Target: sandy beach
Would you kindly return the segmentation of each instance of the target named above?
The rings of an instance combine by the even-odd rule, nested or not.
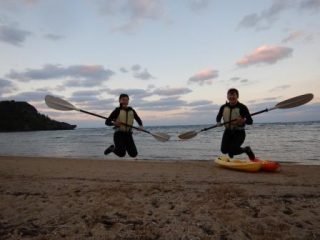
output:
[[[155,161],[89,160],[24,157],[0,157],[0,239],[222,239],[320,239],[320,166],[293,165],[283,164],[280,171],[275,173],[245,173],[219,168],[211,161]]]

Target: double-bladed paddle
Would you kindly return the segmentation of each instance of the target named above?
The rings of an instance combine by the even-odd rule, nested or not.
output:
[[[51,108],[58,110],[65,111],[69,111],[73,110],[77,111],[91,115],[104,119],[108,119],[106,117],[93,113],[80,109],[76,107],[67,101],[57,97],[49,95],[45,95],[45,101],[47,105]],[[163,142],[169,141],[170,137],[168,134],[162,133],[152,133],[144,129],[140,129],[137,127],[123,123],[121,123],[122,125],[136,129],[149,134],[153,136],[156,140]]]
[[[307,103],[313,99],[313,94],[309,93],[310,94],[306,94],[291,98],[278,103],[273,107],[271,108],[267,108],[263,110],[253,113],[250,115],[252,116],[266,112],[276,109],[285,109],[297,107]],[[205,131],[221,126],[225,125],[231,122],[235,121],[236,120],[233,120],[222,123],[219,123],[209,127],[201,129],[202,130],[196,131],[190,131],[183,133],[178,136],[181,139],[185,140],[190,139],[194,137],[199,133]]]

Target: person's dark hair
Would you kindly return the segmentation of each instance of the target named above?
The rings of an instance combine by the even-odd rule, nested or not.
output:
[[[235,93],[237,96],[238,97],[239,97],[239,93],[237,89],[233,88],[232,88],[228,90],[227,94],[230,94],[228,93],[233,94]]]
[[[121,93],[119,97],[119,100],[124,97],[127,97],[129,100],[129,98],[128,94],[122,93]]]

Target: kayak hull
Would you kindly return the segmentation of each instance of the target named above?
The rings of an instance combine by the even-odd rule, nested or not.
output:
[[[255,159],[254,162],[261,162],[262,164],[261,170],[265,171],[272,172],[279,170],[280,166],[280,164],[276,162],[272,161],[266,160]]]
[[[229,169],[240,171],[251,172],[257,172],[261,169],[263,164],[259,161],[255,162],[247,160],[244,160],[230,159],[227,157],[217,157],[219,158],[215,159],[215,163],[221,167],[223,167]]]

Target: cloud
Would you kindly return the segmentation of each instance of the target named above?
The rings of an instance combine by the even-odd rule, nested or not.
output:
[[[149,73],[147,69],[142,70],[144,71],[139,71],[142,69],[141,65],[137,64],[134,64],[131,68],[132,72],[133,70],[133,75],[134,77],[139,79],[144,80],[154,79],[156,77],[154,77]]]
[[[118,12],[121,7],[121,4],[123,4],[123,1],[119,1],[121,0],[117,1],[94,1],[96,2],[100,13],[104,15],[114,15]]]
[[[278,86],[273,88],[268,91],[272,92],[282,90],[284,90],[291,87],[291,85],[280,85],[282,86]]]
[[[83,105],[81,105],[82,107],[91,111],[95,111],[102,110],[105,112],[109,112],[110,111],[118,105],[118,102],[115,102],[114,99],[110,98],[106,99],[100,99],[89,101],[88,101]]]
[[[164,6],[162,0],[119,0],[117,1],[107,1],[99,2],[99,11],[103,14],[107,16],[111,16],[115,18],[120,23],[116,23],[113,28],[113,31],[117,31],[121,32],[130,33],[134,32],[137,29],[145,22],[150,20],[155,21],[164,18]]]
[[[147,86],[148,90],[155,89],[157,87],[153,84],[150,84]]]
[[[62,92],[66,90],[68,88],[64,85],[51,85],[53,86],[49,86],[38,88],[37,87],[36,91],[41,91],[46,92],[44,91],[57,92]]]
[[[126,68],[122,67],[118,70],[120,70],[120,72],[125,73],[129,72],[128,71]]]
[[[233,82],[247,83],[249,80],[247,79],[242,79],[239,77],[233,77],[229,80]]]
[[[301,31],[297,31],[290,33],[289,36],[285,37],[282,41],[283,43],[287,43],[287,42],[295,40],[300,38],[305,34]]]
[[[9,81],[4,79],[0,79],[0,89],[3,90],[3,88],[10,87],[12,87],[13,83],[12,85],[12,82]]]
[[[284,12],[288,10],[297,10],[299,15],[299,10],[306,10],[316,12],[318,12],[320,5],[320,0],[302,0],[298,1],[288,0],[274,0],[272,4],[269,8],[263,10],[259,13],[252,13],[244,16],[238,25],[238,28],[254,28],[257,30],[266,30],[271,28],[274,22],[278,20],[280,15]]]
[[[66,86],[64,85],[56,85],[58,86],[54,86],[52,90],[55,91],[62,92],[60,91],[65,91],[66,90]]]
[[[142,110],[159,111],[167,111],[177,109],[179,109],[184,106],[187,105],[187,102],[183,100],[182,100],[175,96],[176,97],[172,97],[162,98],[158,100],[148,101],[140,101],[134,104]]]
[[[268,98],[263,98],[262,101],[275,101],[279,98],[273,97],[266,97]]]
[[[180,99],[181,96],[192,91],[187,88],[176,88],[164,87],[166,88],[150,89],[146,90],[142,89],[105,89],[106,92],[117,97],[122,93],[127,93],[132,100],[132,97],[134,101],[134,105],[142,110],[153,111],[163,111],[176,110],[184,108],[200,107],[204,107],[205,105],[212,104],[212,102],[207,100],[199,100],[188,103],[188,102]],[[155,100],[145,100],[146,97],[154,96],[159,95],[162,98]],[[117,99],[113,101],[117,103]]]
[[[307,10],[305,9],[315,11],[319,10],[320,6],[320,0],[305,0],[301,2],[299,6],[302,9]]]
[[[109,79],[114,73],[113,71],[109,70],[100,65],[76,65],[65,67],[58,65],[47,64],[40,69],[28,69],[24,72],[20,72],[12,70],[6,77],[20,81],[43,80],[55,79],[68,78],[76,78],[72,79],[65,84],[68,86],[74,86],[72,85],[81,86],[92,86],[101,85],[102,82]]]
[[[298,40],[300,39],[306,41],[310,42],[311,41],[315,38],[317,34],[305,33],[307,32],[301,31],[295,31],[293,32],[292,32],[281,41],[284,43],[286,43]]]
[[[206,84],[212,84],[212,82],[211,80],[218,77],[218,71],[211,69],[205,69],[207,70],[203,70],[197,73],[191,77],[189,78],[188,82],[191,83],[197,83],[201,85]]]
[[[154,94],[162,96],[169,96],[182,95],[187,94],[191,92],[192,92],[192,90],[188,88],[171,88],[168,87],[164,88],[159,88],[154,90],[153,93]]]
[[[21,9],[26,6],[30,6],[31,7],[35,5],[40,1],[38,0],[1,0],[0,3],[0,7],[1,9],[5,8],[6,9],[15,11],[16,10],[20,7],[20,9]]]
[[[147,18],[148,19],[157,19],[161,17],[163,13],[163,6],[160,0],[128,0],[126,5],[124,6],[124,10],[128,12],[130,16],[131,20]]]
[[[232,81],[239,81],[240,79],[240,77],[233,77],[229,80]]]
[[[161,91],[161,94],[157,94],[158,95],[163,96],[161,95],[166,96],[156,100],[146,100],[142,99],[141,101],[137,102],[135,102],[135,104],[140,110],[153,111],[162,111],[160,112],[166,111],[177,110],[194,111],[201,112],[207,110],[211,110],[214,106],[211,101],[207,100],[199,100],[188,102],[184,100],[180,99],[181,95],[185,94],[185,92],[189,92],[188,89],[182,89],[181,87],[181,90],[173,88],[172,90],[167,91],[163,92]],[[178,93],[174,95],[173,96],[173,92]],[[152,95],[154,95],[155,93],[153,91]]]
[[[188,103],[188,106],[194,106],[192,107],[198,106],[211,105],[212,103],[212,101],[206,100],[198,100]]]
[[[293,50],[292,48],[277,46],[262,46],[254,50],[254,52],[250,54],[245,56],[237,62],[237,65],[241,67],[258,64],[264,63],[265,64],[273,64],[280,60],[288,57],[292,55]]]
[[[83,91],[77,91],[73,92],[71,98],[67,98],[78,106],[76,107],[81,107],[83,110],[88,109],[92,111],[99,110],[109,110],[114,107],[114,105],[118,103],[116,102],[114,98],[102,99],[101,100],[101,95],[102,91],[94,90],[87,90]]]
[[[25,42],[27,37],[33,34],[32,33],[12,26],[10,26],[4,25],[0,23],[0,41],[16,46],[20,46]]]
[[[272,5],[267,9],[262,10],[259,14],[255,13],[249,14],[243,17],[243,18],[238,25],[239,28],[256,28],[256,30],[262,30],[269,29],[272,25],[277,19],[280,14],[286,10],[290,9],[294,6],[294,2],[290,0],[285,0],[277,1],[279,0],[274,0]]]
[[[164,88],[160,88],[156,89],[152,88],[146,90],[144,89],[126,89],[122,88],[114,89],[108,89],[102,90],[110,94],[117,97],[112,99],[108,106],[111,104],[112,106],[118,104],[118,97],[121,93],[125,93],[129,95],[130,100],[134,101],[133,105],[138,108],[142,110],[151,111],[166,111],[183,108],[184,107],[201,106],[212,102],[204,100],[202,101],[196,101],[189,105],[189,103],[183,100],[179,99],[181,95],[187,94],[192,91],[187,88],[174,88],[166,87]],[[87,95],[87,91],[81,91],[74,93],[78,96],[82,98],[82,97]],[[165,96],[156,100],[145,100],[145,98],[152,96],[157,96]],[[89,91],[88,93],[93,95],[98,94],[93,91]]]
[[[207,8],[211,2],[210,0],[189,0],[188,3],[189,8],[193,11],[199,11]]]
[[[239,26],[240,27],[248,28],[253,27],[254,27],[258,24],[259,20],[259,16],[256,14],[249,14],[245,16],[244,16],[242,20],[240,21]]]
[[[48,34],[44,35],[45,38],[53,41],[58,41],[64,39],[62,38],[66,38],[64,36],[55,34]]]
[[[142,67],[138,64],[136,64],[132,66],[131,69],[131,70],[135,72],[140,70],[141,68]]]
[[[129,95],[130,98],[137,99],[142,99],[144,98],[152,95],[152,93],[147,91],[143,89],[135,89],[131,88],[129,89],[119,88],[117,89],[106,89],[106,92],[110,94],[118,97],[121,93],[125,93]]]
[[[264,107],[267,104],[271,105],[270,104],[270,100],[271,101],[274,103],[280,98],[278,97],[267,97],[265,98],[256,99],[252,100],[248,100],[247,103],[251,105],[263,104]],[[268,103],[266,103],[267,101]]]
[[[166,113],[166,119],[163,120],[166,121],[168,115],[171,116],[171,125],[174,124],[189,124],[187,125],[194,124],[206,124],[215,122],[215,118],[220,108],[220,105],[213,104],[211,101],[203,100],[198,100],[191,102],[185,104],[187,105],[181,104],[176,106],[176,109],[171,110],[175,110],[170,113]],[[191,124],[190,119],[193,119]],[[154,119],[155,122],[158,119]]]
[[[100,95],[100,91],[96,90],[86,90],[82,91],[76,91],[72,93],[72,97],[69,99],[76,101],[82,101],[97,100],[99,95]]]
[[[12,91],[16,90],[16,86],[10,81],[5,79],[1,79],[0,77],[0,97],[3,94],[11,93]]]
[[[134,73],[134,77],[138,79],[144,80],[148,80],[156,78],[154,77],[149,73],[147,69],[145,69],[141,72],[138,72]]]
[[[46,95],[52,95],[51,92],[47,91],[28,91],[26,92],[22,92],[18,94],[9,96],[6,98],[11,99],[17,101],[24,101],[31,102],[29,101],[36,102],[44,102],[44,99]]]
[[[209,104],[198,106],[193,107],[191,110],[199,116],[199,113],[208,115],[207,116],[207,119],[212,119],[212,121],[215,121],[215,116],[217,116],[212,113],[217,112],[218,112],[221,106],[220,105],[212,104],[213,103]]]

